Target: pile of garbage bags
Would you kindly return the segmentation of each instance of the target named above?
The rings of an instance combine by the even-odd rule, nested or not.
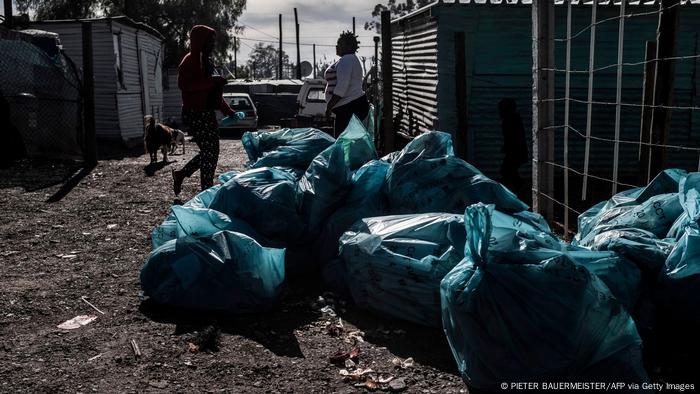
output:
[[[634,266],[612,255],[604,256],[597,252],[578,250],[569,251],[565,244],[551,242],[552,235],[531,227],[517,229],[512,218],[494,211],[492,206],[478,204],[467,208],[464,217],[467,236],[464,260],[445,276],[441,284],[444,329],[461,373],[473,387],[498,390],[501,381],[543,382],[555,378],[567,381],[610,381],[641,382],[649,380],[642,366],[640,337],[622,299],[634,297],[640,278]],[[603,278],[607,278],[616,288],[615,293]]]
[[[378,158],[370,134],[355,117],[337,140],[313,128],[244,133],[242,142],[250,160],[245,171],[220,174],[221,184],[204,191],[181,206],[174,206],[168,216],[152,233],[153,250],[141,272],[143,293],[159,302],[179,307],[245,313],[275,307],[284,296],[290,278],[320,274],[328,287],[351,298],[357,306],[387,317],[443,328],[464,381],[477,388],[496,389],[504,381],[574,381],[645,382],[649,380],[642,363],[642,346],[658,329],[660,316],[700,327],[700,307],[696,300],[700,291],[700,174],[667,169],[645,187],[623,191],[579,216],[579,231],[570,244],[553,233],[543,217],[531,211],[515,194],[454,154],[451,135],[437,131],[421,134],[399,151]]]

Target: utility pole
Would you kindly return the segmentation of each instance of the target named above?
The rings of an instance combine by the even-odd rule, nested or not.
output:
[[[4,14],[5,22],[4,20],[5,26],[6,28],[11,29],[13,28],[13,19],[12,4],[12,0],[4,0]]]
[[[283,69],[283,58],[282,37],[282,14],[279,14],[279,42],[278,65],[277,80],[282,79]]]
[[[316,56],[316,46],[317,45],[313,44],[313,77],[314,79],[317,77],[317,73]]]
[[[296,51],[297,55],[296,74],[296,79],[301,79],[300,61],[300,53],[299,32],[299,25],[298,20],[297,9],[295,6],[294,11],[295,22],[296,36]]]
[[[352,29],[353,35],[355,35],[356,29],[355,17],[352,17]]]
[[[237,59],[238,45],[238,40],[235,36],[234,38],[234,61],[233,63],[234,67],[234,71],[233,73],[235,78],[237,79]]]

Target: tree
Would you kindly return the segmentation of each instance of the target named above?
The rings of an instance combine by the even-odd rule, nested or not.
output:
[[[372,12],[372,20],[365,22],[364,26],[365,30],[381,32],[381,11],[390,11],[392,17],[400,17],[405,15],[429,4],[435,1],[433,0],[407,0],[403,2],[397,2],[397,0],[388,0],[387,4],[376,4]]]
[[[91,17],[101,14],[108,16],[124,15],[138,22],[142,22],[154,28],[166,38],[164,42],[165,50],[164,67],[177,65],[188,49],[190,29],[197,24],[205,24],[217,30],[214,60],[222,65],[227,60],[229,51],[235,50],[235,43],[229,32],[240,32],[242,28],[236,26],[236,22],[245,8],[247,0],[80,0],[16,0],[19,12],[25,12],[30,9],[35,11],[38,19],[75,19]]]
[[[247,64],[250,69],[255,70],[254,75],[255,78],[270,78],[277,77],[277,70],[279,62],[279,49],[270,44],[265,45],[265,44],[259,42],[254,46],[253,50],[250,54]],[[289,56],[282,50],[283,65],[283,69],[289,65]]]

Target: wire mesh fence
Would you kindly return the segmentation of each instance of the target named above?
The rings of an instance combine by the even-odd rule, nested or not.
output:
[[[2,29],[0,34],[0,95],[9,113],[9,123],[2,128],[18,134],[21,147],[29,157],[44,157],[74,159],[83,159],[83,131],[81,123],[81,85],[76,67],[68,57],[64,55],[57,45],[56,34],[38,31],[27,31],[19,32]]]
[[[673,0],[651,1],[567,1],[557,6],[545,0],[533,2],[533,50],[535,87],[533,108],[538,119],[533,131],[536,155],[532,160],[537,172],[532,189],[536,208],[561,225],[566,236],[576,232],[576,217],[587,208],[621,190],[646,185],[661,169],[674,167],[692,171],[700,170],[700,112],[697,68],[700,57],[698,42],[700,7],[697,2]]]

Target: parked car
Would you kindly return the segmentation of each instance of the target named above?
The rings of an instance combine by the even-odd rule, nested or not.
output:
[[[220,125],[219,130],[256,130],[258,127],[258,113],[255,105],[249,94],[245,93],[224,93],[223,96],[224,99],[234,111],[244,113],[245,117],[233,125],[225,127],[221,127],[221,120],[223,117],[218,110],[217,112],[217,119]]]
[[[333,117],[325,117],[326,104],[325,97],[325,89],[326,81],[323,79],[307,79],[301,87],[297,97],[297,113],[293,119],[283,119],[283,126],[300,127],[314,127],[322,129],[332,127],[333,123]],[[285,124],[284,120],[288,121]]]

